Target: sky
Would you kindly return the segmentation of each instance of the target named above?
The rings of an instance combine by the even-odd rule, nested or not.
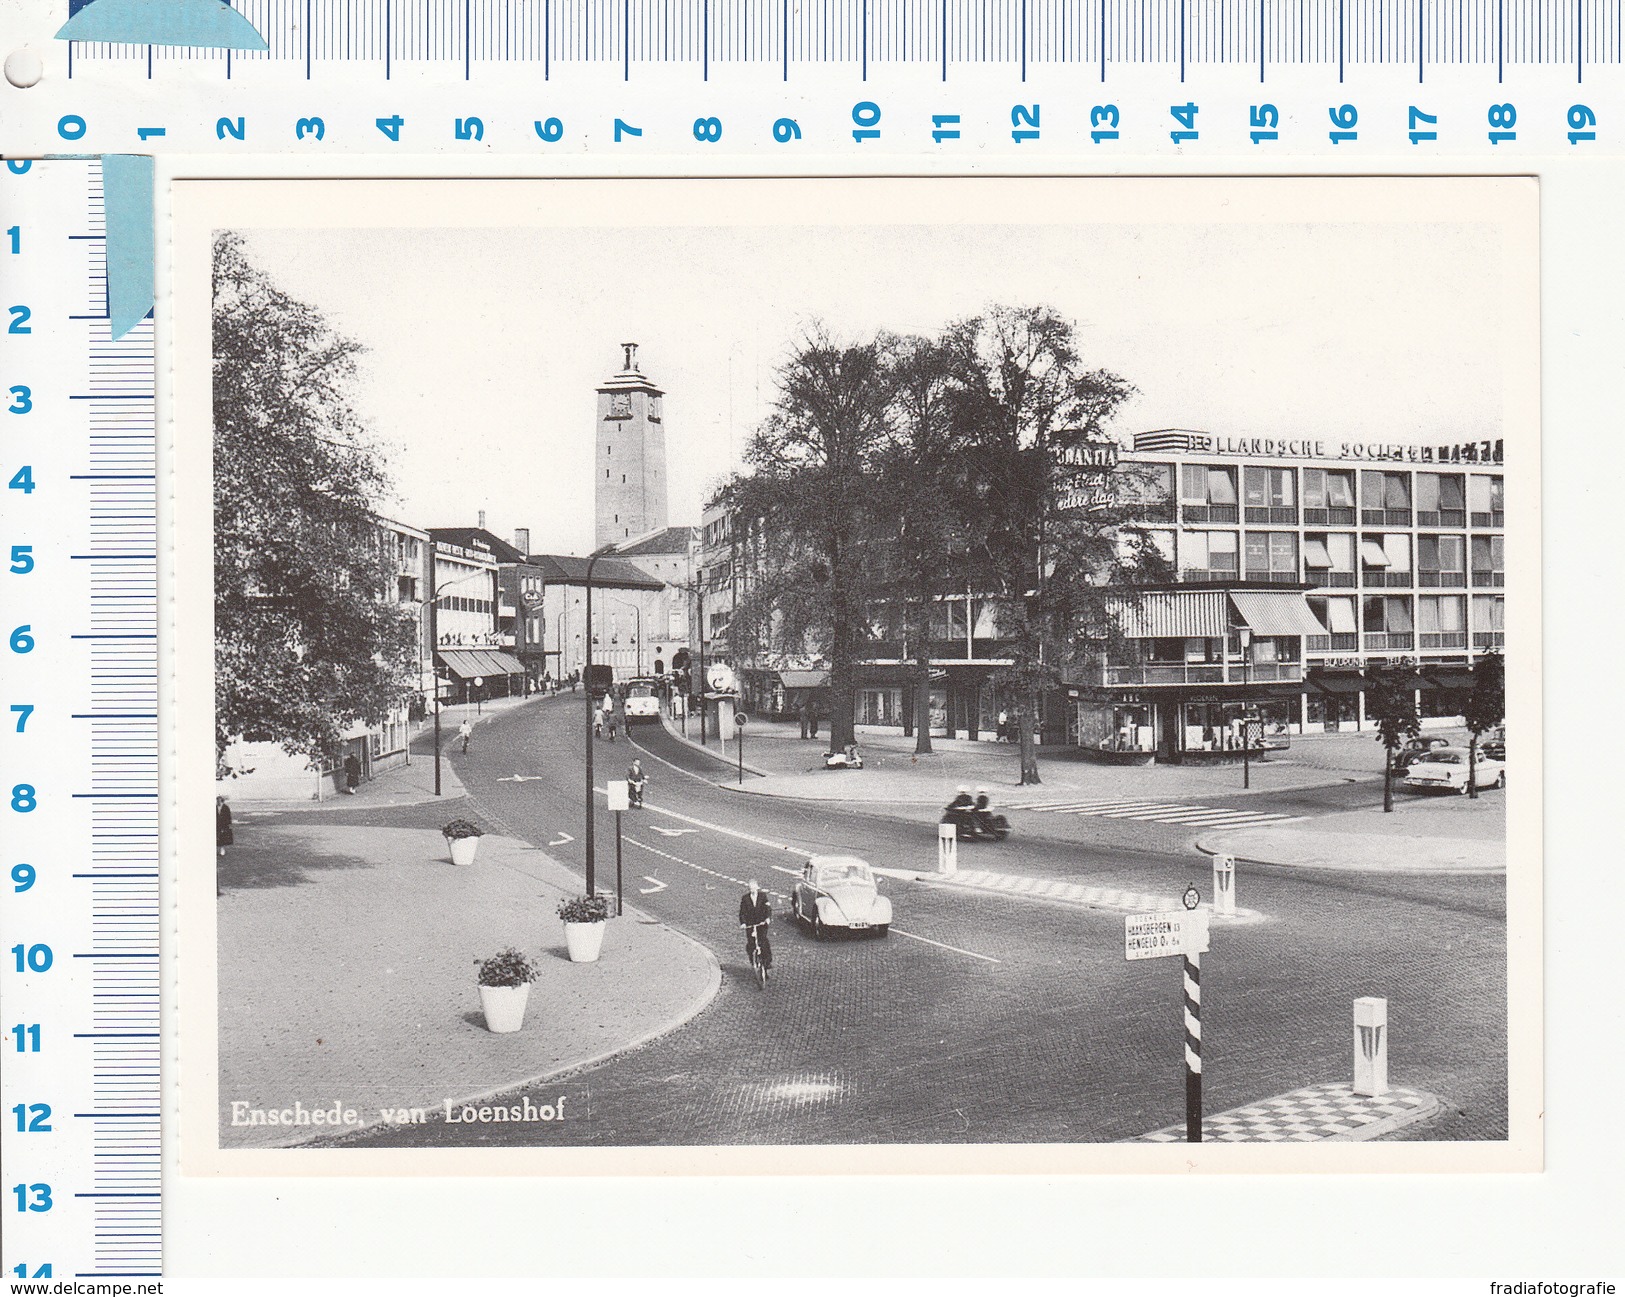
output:
[[[1118,433],[1175,426],[1240,436],[1450,442],[1502,436],[1503,286],[1494,272],[1501,232],[1478,223],[1114,223],[1097,215],[1087,225],[762,225],[587,228],[242,230],[250,256],[283,290],[320,308],[338,330],[365,345],[355,403],[388,451],[398,495],[383,511],[416,526],[472,525],[482,508],[494,533],[531,528],[533,551],[582,553],[591,547],[595,388],[621,367],[621,342],[638,342],[641,370],[664,389],[671,523],[698,523],[705,494],[731,471],[774,396],[774,369],[812,320],[853,339],[881,330],[929,333],[993,304],[1047,304],[1074,322],[1085,362],[1123,375],[1138,389],[1115,423]]]

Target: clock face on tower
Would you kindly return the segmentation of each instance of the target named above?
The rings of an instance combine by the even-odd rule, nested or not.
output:
[[[609,418],[630,418],[632,414],[632,406],[630,396],[625,394],[619,394],[612,397],[609,414]]]

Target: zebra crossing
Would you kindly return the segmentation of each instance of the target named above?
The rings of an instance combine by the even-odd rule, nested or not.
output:
[[[1195,827],[1241,827],[1280,824],[1302,820],[1307,817],[1211,806],[1118,799],[1050,800],[1018,800],[1005,803],[1005,809],[1034,811]]]

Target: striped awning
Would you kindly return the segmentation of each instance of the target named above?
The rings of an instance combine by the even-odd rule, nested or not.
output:
[[[507,653],[495,650],[475,649],[442,649],[437,656],[451,674],[461,679],[489,678],[525,673],[526,669],[518,659]]]
[[[1323,636],[1329,633],[1313,614],[1302,594],[1295,591],[1249,591],[1231,590],[1229,597],[1240,617],[1255,634],[1266,636]]]
[[[1122,604],[1119,613],[1119,622],[1125,637],[1131,639],[1172,638],[1223,638],[1227,636],[1228,612],[1224,590],[1192,589],[1192,590],[1144,592],[1135,602]]]

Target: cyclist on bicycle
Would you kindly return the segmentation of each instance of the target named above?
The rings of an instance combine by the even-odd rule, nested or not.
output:
[[[772,953],[767,930],[771,917],[771,907],[767,894],[761,889],[756,879],[751,879],[749,889],[741,899],[739,907],[739,923],[746,933],[746,953],[748,959],[759,947],[764,968],[772,969]]]

